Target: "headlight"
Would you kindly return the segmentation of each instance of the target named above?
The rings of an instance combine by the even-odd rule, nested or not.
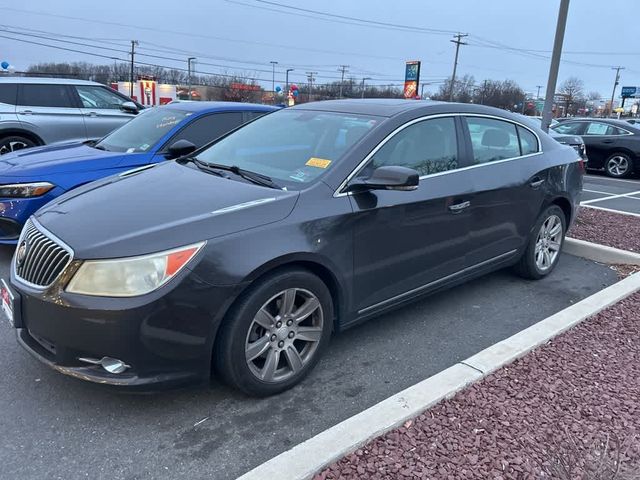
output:
[[[20,198],[37,197],[43,195],[55,187],[54,185],[48,182],[36,182],[34,183],[14,184],[0,185],[0,197],[9,198]]]
[[[195,244],[163,252],[136,257],[106,260],[89,260],[84,262],[72,278],[66,288],[68,292],[94,296],[117,297],[130,297],[142,295],[153,291],[165,284],[181,270],[196,254],[203,247],[206,241]]]

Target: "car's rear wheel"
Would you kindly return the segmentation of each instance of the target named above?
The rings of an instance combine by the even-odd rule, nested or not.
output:
[[[214,358],[216,371],[227,383],[250,395],[266,396],[278,393],[290,388],[300,382],[316,364],[330,336],[333,318],[333,307],[330,292],[321,279],[304,269],[284,269],[258,281],[231,310],[223,325],[215,347]]]
[[[19,136],[11,136],[0,139],[0,155],[31,147],[36,146],[36,143],[29,139],[25,137]]]
[[[566,231],[566,221],[564,213],[562,209],[556,205],[552,205],[545,210],[539,217],[529,239],[524,253],[515,267],[516,272],[522,277],[530,279],[539,279],[544,277],[551,273],[557,264],[564,239]]]
[[[633,170],[633,160],[627,154],[618,152],[613,154],[606,160],[605,165],[606,174],[615,178],[623,178],[628,176]]]

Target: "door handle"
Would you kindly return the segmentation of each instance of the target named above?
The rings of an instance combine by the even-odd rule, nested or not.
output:
[[[539,177],[534,177],[530,183],[530,187],[535,188],[537,188],[541,186],[545,181],[546,180]]]
[[[33,111],[29,110],[26,110],[18,112],[20,114],[29,115],[33,114]]]
[[[471,205],[471,201],[465,201],[463,202],[448,206],[448,209],[454,214],[462,212],[463,210],[467,208]]]
[[[602,143],[609,144],[613,143],[615,141],[611,139],[606,139],[602,141]]]
[[[89,113],[85,113],[85,116],[93,117],[97,117],[99,115],[95,112],[87,112]]]

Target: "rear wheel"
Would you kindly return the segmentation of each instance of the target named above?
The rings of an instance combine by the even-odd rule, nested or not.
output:
[[[31,147],[36,146],[36,143],[29,139],[25,137],[19,136],[11,136],[0,139],[0,155]]]
[[[330,293],[324,282],[308,271],[301,269],[287,269],[276,273],[261,280],[234,306],[223,324],[214,354],[215,370],[229,384],[250,395],[267,396],[281,392],[292,387],[301,381],[315,365],[329,339],[332,327],[333,307]]]
[[[560,207],[553,205],[545,210],[539,217],[531,234],[524,253],[520,260],[515,266],[515,270],[520,276],[530,279],[540,279],[551,273],[557,264],[564,239],[566,228],[566,221],[564,213]]]
[[[614,153],[606,160],[605,165],[606,174],[615,178],[623,178],[628,176],[633,170],[633,161],[626,153]]]

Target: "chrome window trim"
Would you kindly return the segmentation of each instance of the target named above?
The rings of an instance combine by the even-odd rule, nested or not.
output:
[[[333,197],[340,197],[349,195],[352,193],[342,191],[351,179],[358,174],[375,154],[392,138],[397,134],[406,128],[416,123],[430,119],[448,117],[476,117],[489,118],[514,124],[523,128],[530,132],[536,137],[538,144],[538,151],[534,153],[523,155],[516,157],[478,164],[441,172],[420,176],[420,180],[427,178],[449,174],[475,168],[483,167],[487,166],[539,155],[543,153],[541,140],[538,134],[528,126],[520,122],[495,115],[472,113],[463,113],[458,112],[454,113],[433,114],[421,117],[412,120],[398,127],[384,138],[351,172],[341,183],[333,193]]]
[[[57,281],[75,258],[75,253],[72,248],[58,237],[45,228],[38,222],[34,216],[30,216],[25,225],[30,221],[38,231],[51,240],[57,243],[60,247],[68,252],[70,256],[68,261],[62,269],[60,273],[50,284],[45,286],[37,285],[27,281],[17,274],[15,262],[18,249],[26,233],[26,228],[23,227],[21,234],[16,245],[16,250],[11,261],[11,272],[16,280],[22,284],[41,292],[46,290]]]

